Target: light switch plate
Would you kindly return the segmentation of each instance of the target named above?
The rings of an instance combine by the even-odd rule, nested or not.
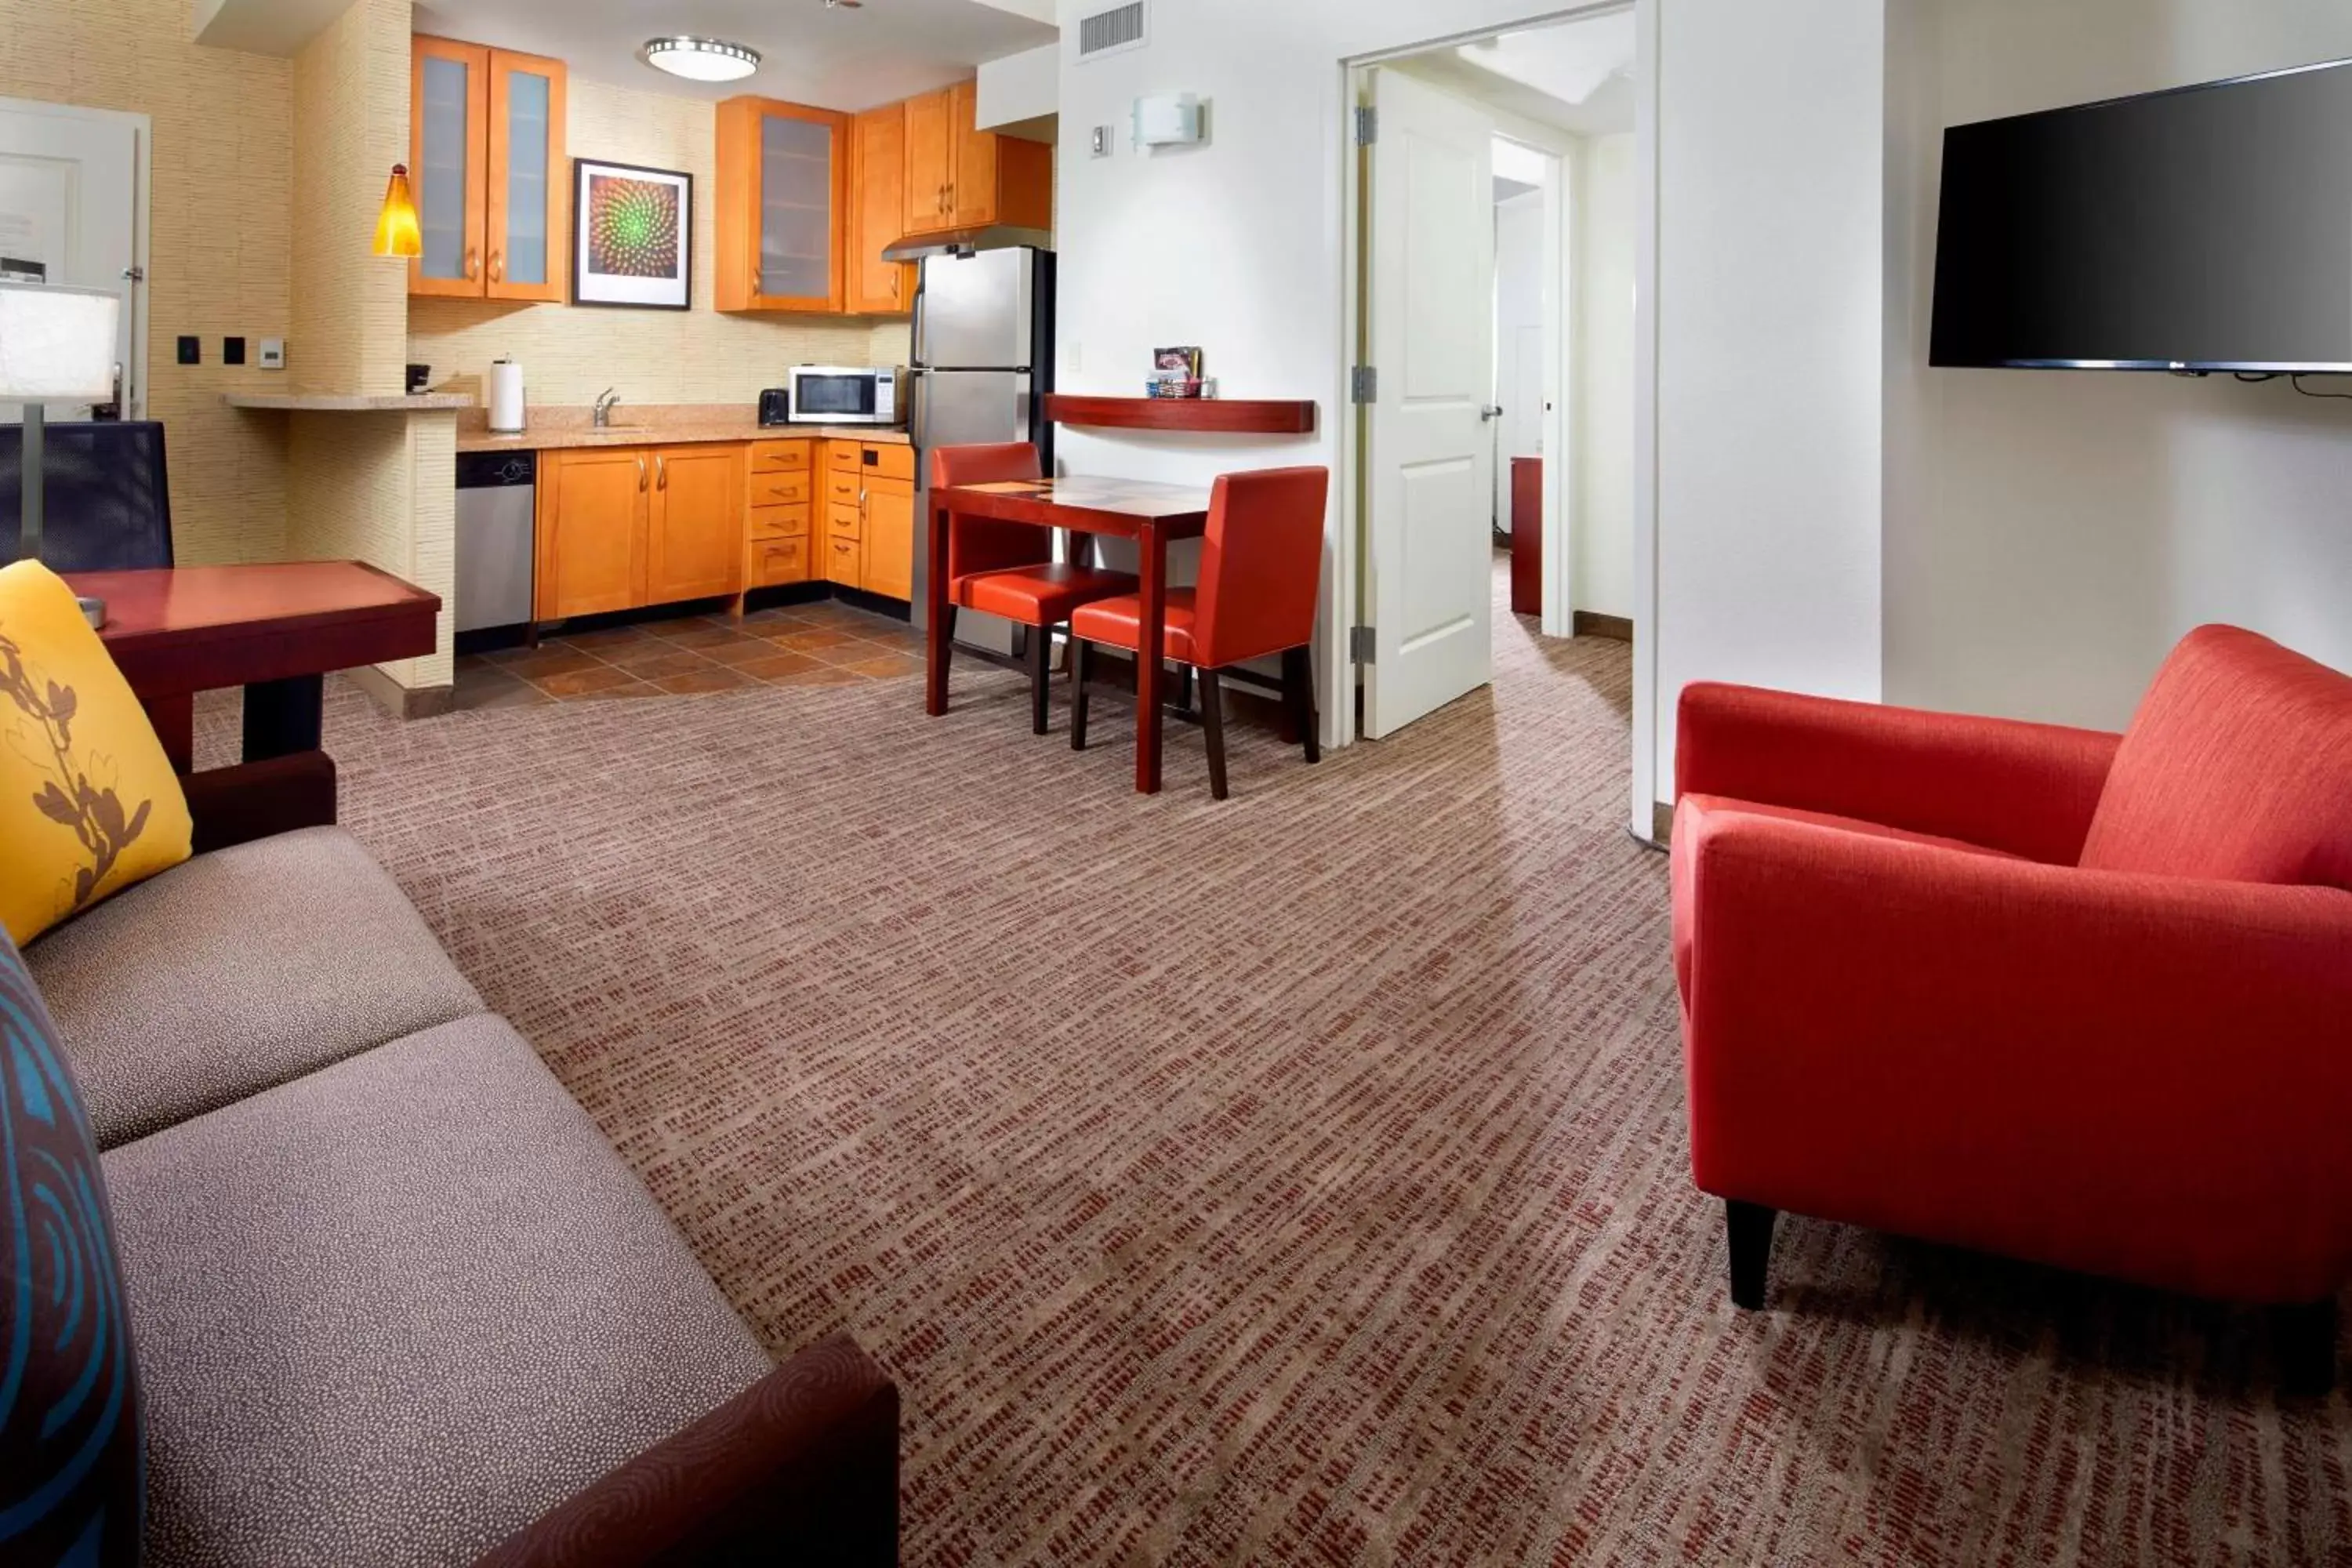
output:
[[[285,350],[284,340],[279,338],[262,338],[258,343],[258,367],[267,370],[283,370],[285,366]]]
[[[1112,155],[1114,143],[1112,126],[1097,126],[1092,130],[1092,153],[1095,158],[1106,158]]]

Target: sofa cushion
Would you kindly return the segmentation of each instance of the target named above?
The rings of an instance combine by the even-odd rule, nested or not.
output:
[[[149,1396],[150,1562],[171,1564],[447,1563],[468,1561],[610,1468],[688,1425],[772,1369],[655,1202],[531,1051],[504,1021],[484,1015],[406,1038],[105,1154]]]
[[[2252,633],[2227,626],[2207,626],[2189,634],[2164,665],[2121,744],[2081,858],[2085,868],[2216,880],[2352,887],[2352,679]]]
[[[55,1015],[102,1148],[110,1148],[404,1036],[484,1010],[479,996],[450,962],[399,888],[346,831],[324,826],[275,837],[203,856],[101,906],[33,944],[26,957]]]
[[[45,1008],[5,931],[0,929],[0,1562],[89,1564],[137,1562],[142,1499],[138,1379],[128,1329],[123,1282],[99,1153]]]

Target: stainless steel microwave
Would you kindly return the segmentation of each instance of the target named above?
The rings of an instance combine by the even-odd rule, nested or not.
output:
[[[902,368],[819,366],[798,366],[789,372],[790,417],[796,424],[894,426],[904,424],[906,409],[902,395],[908,380]]]

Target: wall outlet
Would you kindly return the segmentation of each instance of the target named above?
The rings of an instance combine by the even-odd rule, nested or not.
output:
[[[283,371],[286,364],[284,340],[278,338],[262,338],[258,345],[258,362],[260,369]]]
[[[201,339],[194,335],[180,335],[176,341],[176,356],[178,363],[184,365],[195,365],[202,363],[201,350]]]
[[[247,340],[240,336],[224,337],[222,363],[226,365],[241,366],[247,363]]]

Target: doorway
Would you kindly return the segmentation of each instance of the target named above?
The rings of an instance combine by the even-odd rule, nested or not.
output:
[[[1360,733],[1380,740],[1492,683],[1498,637],[1634,638],[1637,441],[1635,144],[1640,38],[1635,10],[1622,5],[1357,66],[1349,76],[1366,116],[1350,198],[1357,363],[1370,369],[1352,449],[1358,561]]]
[[[122,369],[121,416],[145,418],[147,368],[148,160],[152,139],[147,116],[13,99],[0,99],[0,279],[113,291],[122,298],[117,358]],[[89,410],[58,405],[49,411],[52,419],[87,418]],[[20,423],[21,406],[0,403],[0,423]]]

